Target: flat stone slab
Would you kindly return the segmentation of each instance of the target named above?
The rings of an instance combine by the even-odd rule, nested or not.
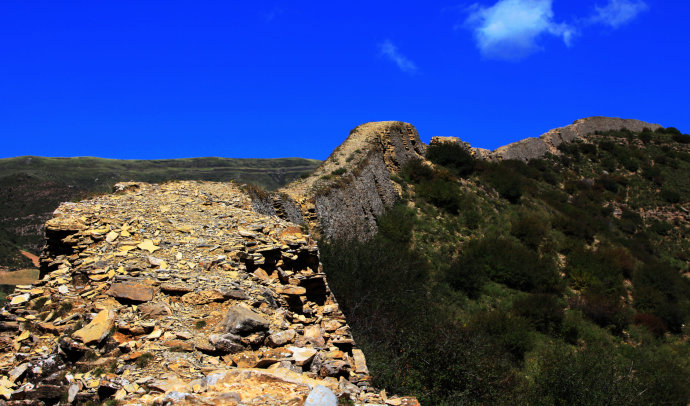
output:
[[[88,325],[77,331],[72,334],[72,337],[81,341],[85,344],[97,343],[103,340],[110,332],[113,327],[115,318],[115,312],[112,310],[102,310]]]
[[[124,282],[122,283],[113,283],[108,292],[108,294],[118,299],[136,302],[146,302],[152,300],[154,295],[154,289],[147,285]]]

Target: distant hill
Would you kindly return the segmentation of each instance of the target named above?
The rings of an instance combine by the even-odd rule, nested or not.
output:
[[[30,261],[19,253],[18,247],[35,253],[39,252],[43,243],[42,226],[60,202],[79,200],[94,194],[108,192],[115,183],[122,181],[143,181],[156,183],[174,180],[234,181],[255,184],[270,191],[286,184],[315,169],[321,161],[297,158],[261,159],[201,158],[158,160],[118,160],[87,157],[67,158],[52,158],[26,156],[0,160],[0,268],[17,269],[31,266]]]

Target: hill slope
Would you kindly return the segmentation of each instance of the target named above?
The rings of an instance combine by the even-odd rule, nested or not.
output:
[[[256,184],[268,189],[274,189],[312,171],[321,161],[297,158],[259,159],[202,158],[159,160],[117,160],[85,157],[75,158],[49,158],[28,156],[0,160],[0,266],[19,268],[31,265],[18,254],[15,248],[21,247],[37,254],[43,245],[42,227],[60,202],[78,200],[90,195],[110,191],[114,184],[121,181],[165,182],[171,180],[184,180],[233,181]]]
[[[313,204],[322,196],[336,196],[327,212],[312,206],[316,228],[325,214],[320,250],[329,282],[353,330],[353,335],[367,355],[375,383],[393,392],[415,394],[423,404],[687,404],[690,400],[690,353],[688,343],[690,312],[690,137],[675,130],[633,120],[594,119],[575,122],[578,131],[534,156],[510,155],[481,159],[460,141],[436,142],[398,167],[388,167],[392,190],[399,191],[397,202],[374,216],[374,226],[362,235],[356,219],[338,223],[339,232],[329,232],[334,217],[372,216],[366,197],[377,194],[356,193],[360,187],[376,190],[382,179],[368,185],[358,178],[357,165],[325,172],[302,199]],[[388,123],[390,136],[405,136],[403,123]],[[623,127],[595,126],[593,122],[621,122]],[[551,132],[551,137],[573,130],[573,126]],[[383,159],[374,149],[370,158]]]

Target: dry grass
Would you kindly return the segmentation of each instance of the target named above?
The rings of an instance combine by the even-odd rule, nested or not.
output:
[[[0,285],[25,285],[32,284],[38,280],[39,274],[39,269],[29,268],[15,271],[0,271]]]

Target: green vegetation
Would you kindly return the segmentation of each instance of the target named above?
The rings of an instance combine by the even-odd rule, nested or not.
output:
[[[232,181],[255,184],[271,191],[298,178],[306,172],[312,172],[320,161],[296,158],[260,159],[200,158],[160,160],[117,160],[85,157],[73,158],[48,158],[27,156],[0,160],[0,267],[15,269],[31,267],[31,262],[17,251],[21,248],[34,253],[40,252],[43,242],[43,236],[39,229],[61,202],[79,200],[110,191],[115,183],[123,181],[141,181],[158,183],[174,180]]]
[[[331,172],[331,175],[336,176],[342,175],[343,174],[347,172],[346,168],[339,168]]]
[[[139,368],[145,368],[154,357],[155,356],[151,353],[148,352],[143,354],[136,359],[136,363]]]
[[[559,147],[560,153],[531,161],[474,162],[459,145],[442,144],[429,149],[429,162],[410,161],[394,178],[403,187],[403,199],[378,219],[379,233],[368,242],[330,241],[320,243],[323,266],[355,337],[367,355],[375,384],[393,393],[417,395],[422,404],[445,405],[468,404],[512,404],[563,405],[580,404],[687,405],[690,401],[690,350],[688,344],[690,313],[690,282],[687,276],[690,260],[690,224],[684,220],[690,199],[690,146],[678,129],[665,129],[636,134],[624,130],[599,133]]]

